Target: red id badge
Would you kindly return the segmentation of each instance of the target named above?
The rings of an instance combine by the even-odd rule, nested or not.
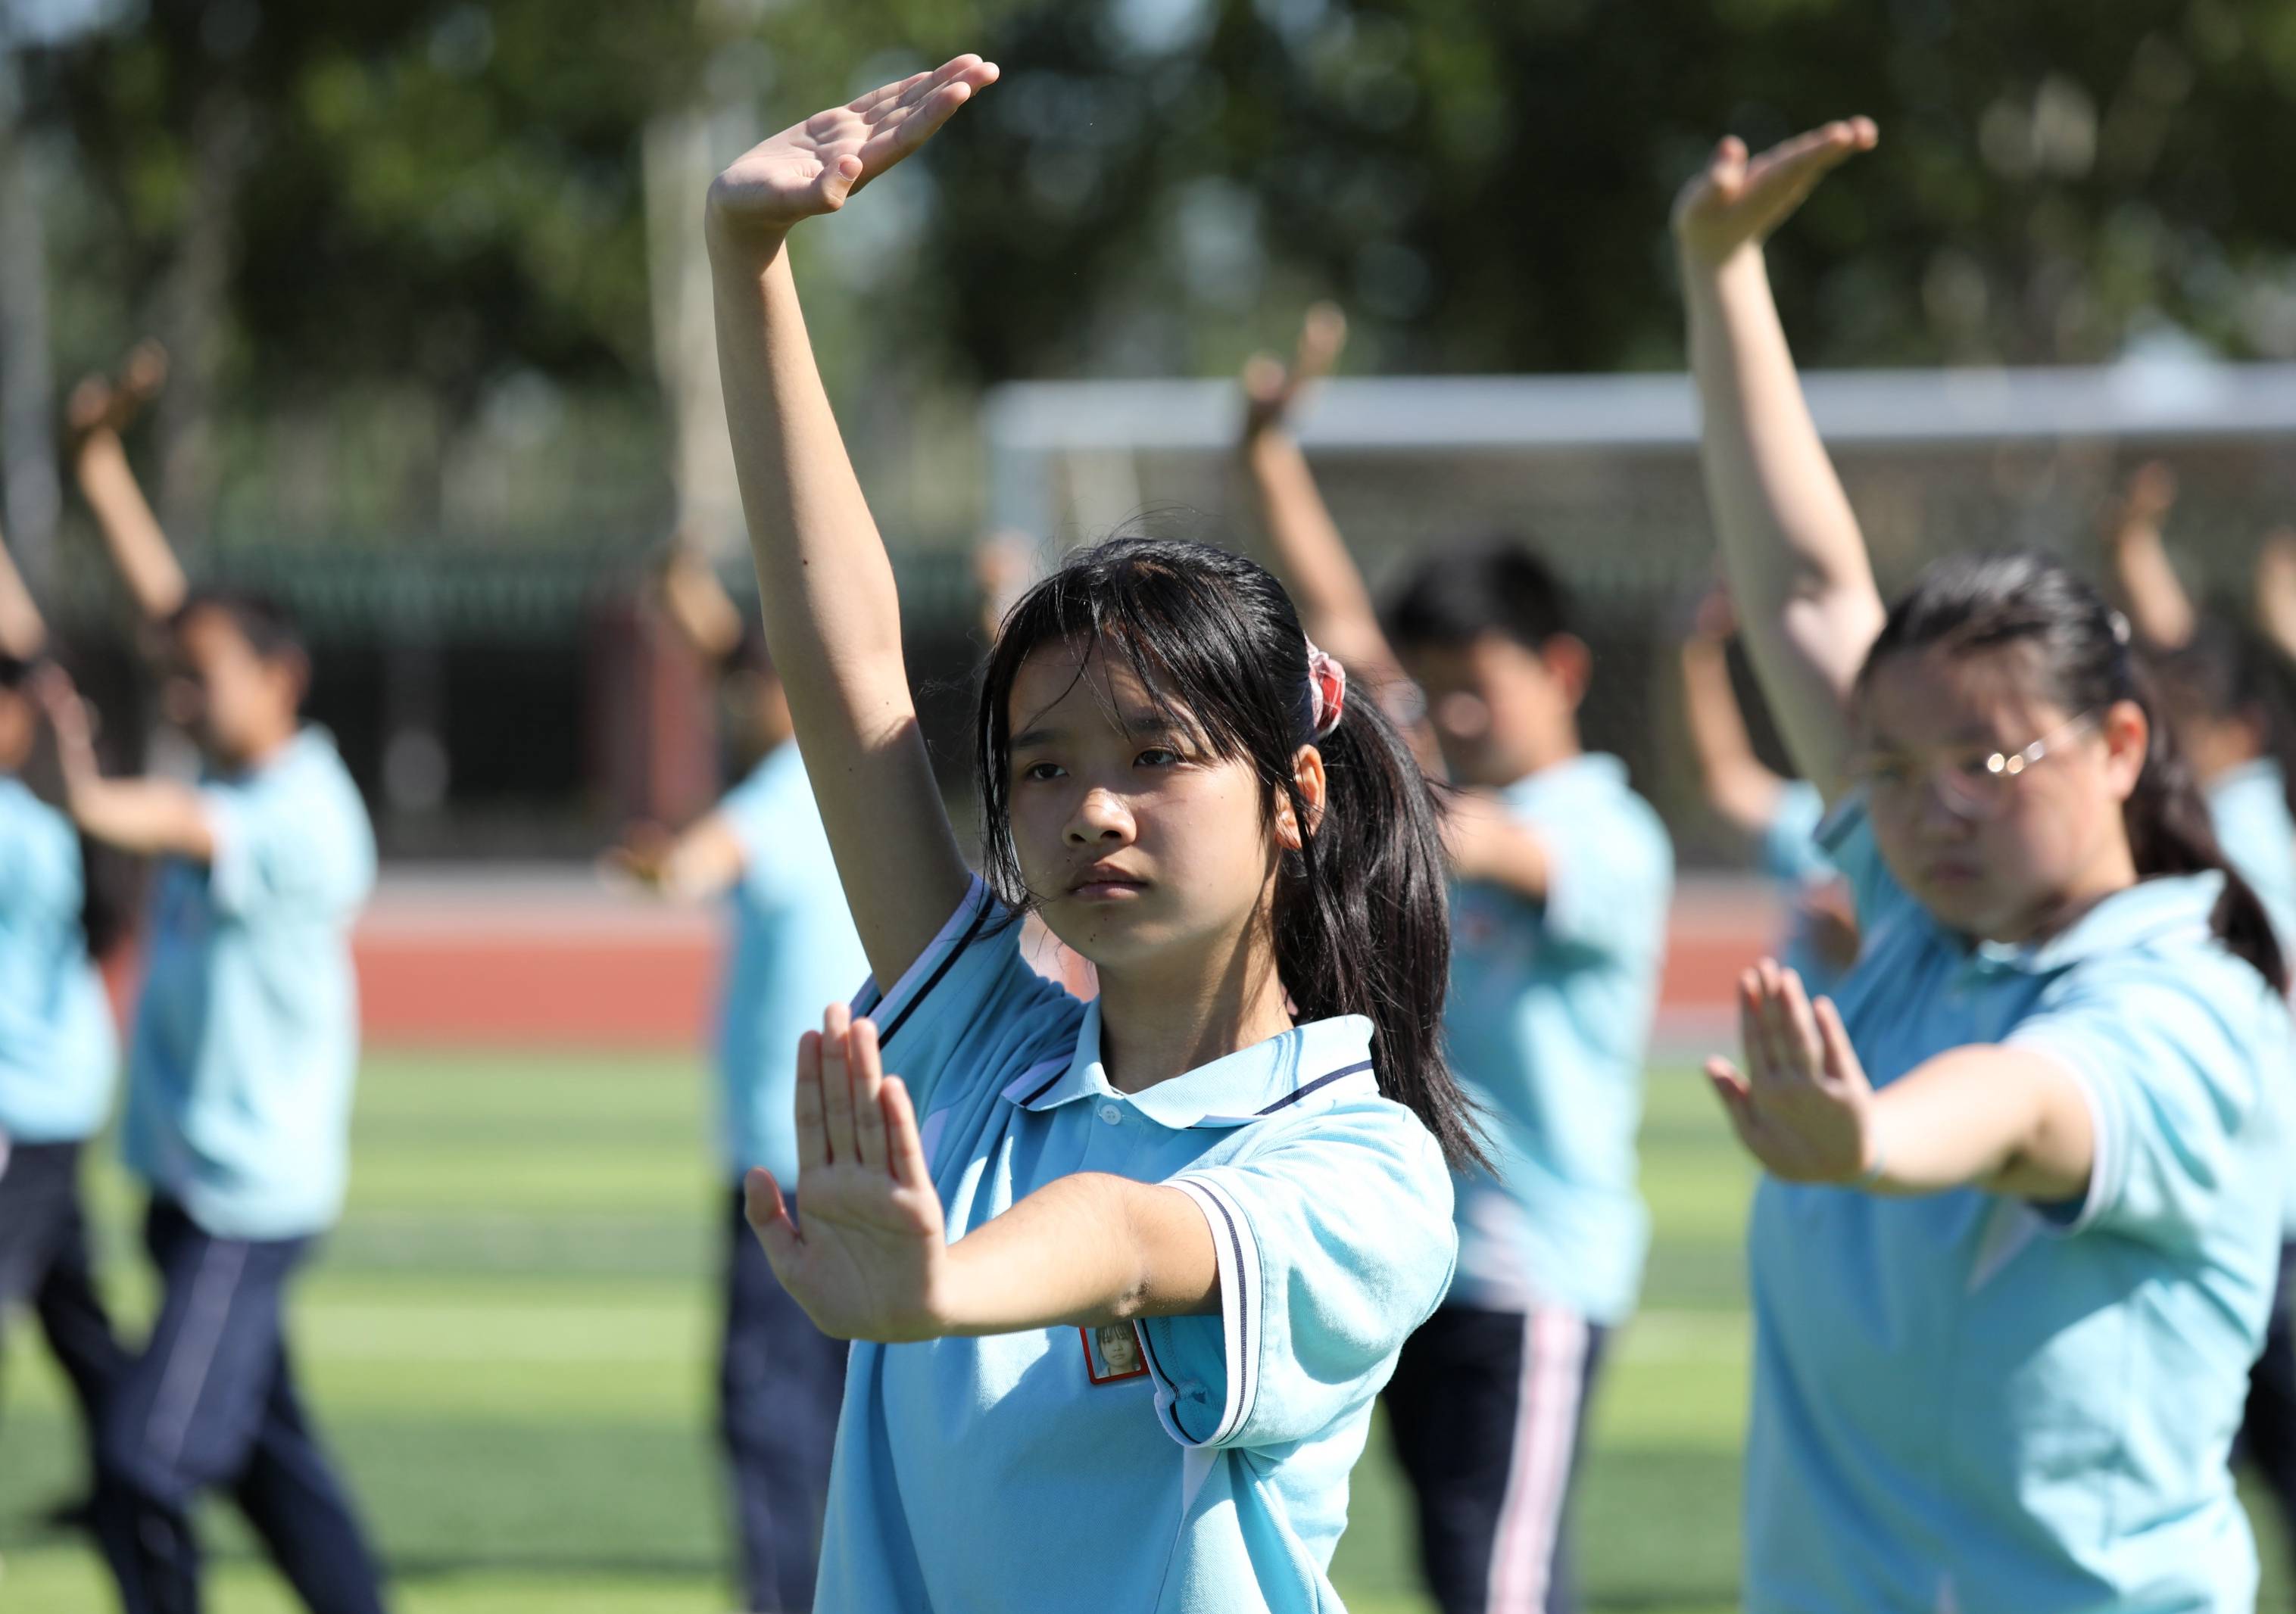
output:
[[[1147,1375],[1146,1353],[1135,1324],[1127,1323],[1078,1330],[1083,1348],[1090,1383],[1095,1386],[1115,1383]]]

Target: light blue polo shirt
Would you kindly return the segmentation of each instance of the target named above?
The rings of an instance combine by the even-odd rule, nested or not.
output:
[[[1453,1302],[1501,1312],[1561,1306],[1602,1325],[1620,1323],[1635,1307],[1647,1242],[1647,1217],[1637,1190],[1636,1136],[1641,1113],[1644,1061],[1663,964],[1673,864],[1671,844],[1654,810],[1629,788],[1622,761],[1592,753],[1538,771],[1500,793],[1515,820],[1537,832],[1549,854],[1550,891],[1543,905],[1490,884],[1463,883],[1453,890],[1453,961],[1446,1025],[1449,1056],[1459,1082],[1485,1106],[1496,1174],[1465,1173],[1456,1184],[1460,1251]]]
[[[1971,945],[1940,927],[1882,867],[1864,809],[1853,799],[1828,826],[1828,846],[1856,894],[1866,948],[1836,999],[1867,1073],[1878,1087],[1952,1047],[2002,1042],[2054,1058],[2081,1082],[2095,1118],[2097,1159],[2085,1200],[2049,1208],[1972,1189],[1906,1200],[1764,1180],[1749,1231],[1757,1358],[1747,1461],[1745,1606],[1751,1614],[1874,1610],[2013,1614],[2226,1614],[2252,1608],[2257,1558],[2226,1466],[2276,1276],[2279,1140],[2270,1093],[2294,1081],[2288,1012],[2265,980],[2209,934],[2221,876],[2157,877],[2105,899],[2060,936],[2035,946]]]
[[[212,864],[169,858],[158,870],[149,928],[147,972],[132,1037],[122,1146],[126,1162],[160,1194],[177,1200],[199,1227],[216,1237],[270,1241],[316,1234],[332,1224],[342,1201],[360,1028],[349,930],[373,884],[376,854],[359,793],[324,731],[308,727],[256,770],[208,778],[199,791],[216,833]]]
[[[82,924],[83,876],[79,841],[70,821],[12,777],[0,776],[0,1137],[33,1144],[85,1141],[100,1130],[108,1110],[118,1063],[118,1039],[101,979],[88,954]]]
[[[848,908],[824,831],[797,745],[785,742],[768,754],[720,804],[718,812],[745,853],[745,873],[727,896],[734,929],[718,1017],[719,1139],[723,1163],[736,1180],[750,1166],[765,1166],[782,1182],[794,1182],[798,1170],[793,1127],[794,1052],[803,1033],[818,1028],[826,1005],[848,1001],[870,971]]]
[[[1784,944],[1784,962],[1797,971],[1812,997],[1833,994],[1844,972],[1829,966],[1816,951],[1809,923],[1798,901],[1808,888],[1824,885],[1838,875],[1818,842],[1818,835],[1825,811],[1822,792],[1807,780],[1788,782],[1780,796],[1777,810],[1755,841],[1755,862],[1763,873],[1784,887],[1797,904]]]
[[[2270,758],[2259,758],[2225,772],[2207,786],[2207,799],[2213,827],[2226,858],[2263,902],[2290,964],[2296,968],[2296,822],[2289,813],[2281,766]],[[2296,1241],[2296,1136],[2291,1136],[2291,1155],[2284,1173],[2283,1225],[2286,1237]]]
[[[1319,1611],[1340,1607],[1324,1571],[1346,1520],[1348,1478],[1402,1341],[1438,1304],[1453,1265],[1449,1180],[1436,1142],[1411,1112],[1378,1094],[1365,1019],[1315,1021],[1132,1095],[1112,1090],[1099,1059],[1099,1012],[1034,973],[1019,955],[1020,928],[976,881],[953,919],[889,995],[866,987],[855,1007],[879,1021],[887,1066],[910,1086],[953,1241],[1057,1177],[1089,1171],[1168,1184],[1193,1198],[1214,1231],[1224,1311],[1218,1315],[1152,1319],[1104,1344],[1075,1327],[853,1348],[833,1468],[816,1604],[846,1614],[972,1614],[972,1610]]]

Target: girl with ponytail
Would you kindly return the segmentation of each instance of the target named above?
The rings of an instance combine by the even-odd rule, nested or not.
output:
[[[986,811],[986,878],[968,875],[936,789],[907,688],[892,574],[813,367],[784,238],[912,152],[996,73],[964,56],[801,123],[747,153],[718,179],[708,211],[723,374],[772,651],[873,979],[797,1051],[798,1183],[749,1175],[749,1216],[778,1280],[827,1332],[852,1340],[816,1601],[841,1611],[1136,1608],[1304,1610],[1337,1606],[1324,1571],[1345,1519],[1348,1476],[1400,1344],[1442,1296],[1455,1258],[1447,1164],[1477,1157],[1471,1121],[1436,1046],[1447,956],[1440,841],[1429,788],[1393,730],[1307,637],[1284,591],[1259,568],[1195,545],[1120,540],[1076,556],[1009,612],[985,678],[978,753]],[[1031,911],[1099,972],[1089,1005],[1036,975],[1021,958],[1019,914]]]
[[[1741,981],[1744,1066],[1714,1060],[1708,1072],[1742,1142],[1767,1169],[1749,1239],[1758,1340],[1748,1459],[1744,1606],[1752,1614],[1817,1609],[1997,1610],[2049,1614],[2252,1608],[2257,1561],[2226,1462],[2274,1285],[2283,1111],[2292,1073],[2283,954],[2259,901],[2227,864],[2125,619],[2059,562],[2027,553],[1947,558],[1885,611],[1858,528],[1808,415],[1767,286],[1762,243],[1829,169],[1877,139],[1864,119],[1833,124],[1755,159],[1726,139],[1675,209],[1710,502],[1751,653],[1796,759],[1833,803],[1824,840],[1855,890],[1866,950],[1833,998],[1811,1002],[1793,973],[1765,960]]]

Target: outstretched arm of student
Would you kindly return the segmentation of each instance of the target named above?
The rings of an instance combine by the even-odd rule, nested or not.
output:
[[[135,478],[120,436],[120,423],[164,373],[164,361],[146,358],[159,350],[146,346],[131,359],[127,381],[117,390],[99,376],[86,379],[74,390],[69,407],[76,479],[94,513],[110,558],[144,621],[165,623],[182,604],[189,590],[186,577]]]
[[[1494,885],[1533,903],[1545,903],[1551,890],[1553,864],[1549,842],[1538,830],[1516,819],[1492,792],[1464,789],[1454,793],[1446,800],[1442,832],[1451,870],[1461,880]]]
[[[1713,810],[1744,833],[1759,836],[1774,822],[1785,788],[1784,781],[1759,760],[1731,682],[1726,643],[1731,631],[1726,598],[1718,594],[1704,603],[1681,652],[1685,720],[1708,803]]]
[[[45,624],[4,541],[0,541],[0,651],[22,662],[36,660],[46,647]]]
[[[636,827],[604,856],[607,866],[673,901],[698,901],[721,896],[742,880],[749,867],[749,852],[728,818],[714,811],[673,836],[656,824]]]
[[[67,675],[52,665],[39,675],[38,692],[56,738],[67,813],[84,833],[96,841],[136,856],[175,856],[206,863],[213,860],[216,848],[215,825],[197,791],[189,784],[165,779],[105,779],[94,750],[86,707]]]
[[[829,1335],[890,1342],[1017,1331],[1062,1325],[1095,1326],[1144,1316],[1217,1313],[1218,1273],[1210,1228],[1195,1202],[1182,1192],[1096,1173],[1055,1180],[955,1243],[947,1243],[939,1200],[924,1159],[914,1111],[900,1078],[883,1075],[874,1026],[836,1005],[800,1043],[795,1103],[804,1219],[793,1223],[772,1174],[753,1169],[746,1183],[748,1217],[779,1280]]]
[[[1761,244],[1833,167],[1876,143],[1874,125],[1860,119],[1830,124],[1752,158],[1734,136],[1720,142],[1707,169],[1685,186],[1674,209],[1673,224],[1689,317],[1691,360],[1702,408],[1702,463],[1726,566],[1751,654],[1799,769],[1832,799],[1841,789],[1849,740],[1844,702],[1884,616],[1861,533],[1809,414],[1768,284]]]
[[[2108,531],[2108,546],[2115,585],[2138,637],[2154,647],[2175,648],[2189,643],[2197,624],[2194,605],[2171,561],[2162,535],[2163,521],[2174,505],[2177,487],[2174,472],[2163,462],[2152,461],[2139,466],[2131,478]]]
[[[1740,980],[1740,1012],[1747,1069],[1711,1059],[1705,1070],[1743,1145],[1775,1176],[1792,1182],[1853,1185],[1884,1195],[1918,1195],[1970,1186],[2045,1203],[2070,1201],[2084,1194],[2096,1155],[2092,1111],[2073,1077],[2047,1057],[2005,1045],[1968,1045],[1935,1056],[1878,1093],[1870,1086],[1831,999],[1810,1003],[1796,973],[1766,959]]]
[[[996,69],[969,54],[818,114],[751,149],[715,181],[705,221],[713,273],[720,368],[767,634],[853,916],[877,980],[890,986],[924,950],[968,889],[969,876],[933,779],[906,676],[894,576],[817,373],[784,243],[791,229],[808,217],[842,209],[851,193],[913,152],[974,94],[995,81]]]

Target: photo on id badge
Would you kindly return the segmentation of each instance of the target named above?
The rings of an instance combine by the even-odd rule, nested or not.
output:
[[[1096,1386],[1144,1377],[1147,1372],[1145,1354],[1134,1324],[1119,1323],[1078,1330],[1083,1345],[1089,1381]]]

